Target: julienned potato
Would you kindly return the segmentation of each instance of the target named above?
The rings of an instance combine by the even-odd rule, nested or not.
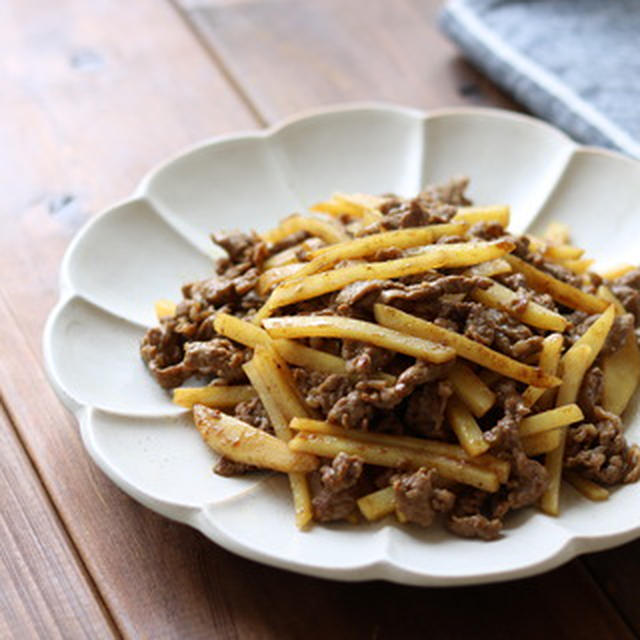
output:
[[[369,521],[395,513],[399,521],[429,525],[437,511],[443,512],[453,533],[493,538],[501,528],[500,504],[508,503],[507,510],[531,503],[532,487],[521,487],[523,468],[536,466],[535,502],[549,515],[558,515],[561,480],[566,479],[587,498],[605,500],[609,491],[575,466],[565,470],[565,447],[570,425],[588,430],[594,409],[611,422],[624,411],[640,379],[640,355],[633,330],[621,341],[614,335],[630,318],[609,285],[631,270],[631,266],[600,276],[590,273],[582,250],[569,244],[568,228],[554,222],[543,238],[526,238],[529,255],[516,248],[522,240],[506,234],[510,214],[507,206],[470,207],[460,192],[456,205],[433,196],[447,191],[432,190],[422,206],[439,210],[443,218],[393,229],[393,216],[417,202],[390,197],[338,194],[314,207],[311,215],[294,214],[263,235],[261,248],[270,247],[243,295],[255,291],[261,302],[244,314],[229,312],[228,305],[212,308],[210,331],[248,349],[240,377],[202,387],[174,389],[174,402],[193,409],[195,423],[209,447],[232,462],[289,474],[297,525],[304,529],[312,522],[317,498],[309,485],[340,486],[353,508],[343,516],[354,522],[357,511]],[[376,432],[329,420],[307,401],[296,376],[299,370],[358,384],[353,362],[325,346],[332,343],[369,345],[437,372],[448,389],[441,417],[449,440]],[[481,335],[459,330],[445,317],[421,318],[419,296],[440,278],[465,284],[459,291],[438,294],[439,303],[475,305],[474,309],[494,309],[528,327],[536,347],[529,353],[506,355]],[[348,287],[382,282],[380,292],[403,286],[405,304],[373,300],[367,319],[336,313],[341,291]],[[415,389],[402,396],[406,373],[381,366],[367,372],[368,392],[378,408],[410,396]],[[227,414],[243,403],[261,406],[273,434]],[[621,433],[617,434],[625,474],[616,481],[634,481],[640,472],[637,447],[628,447]],[[179,333],[182,307],[160,300],[155,306],[162,328]],[[592,406],[584,399],[586,376],[592,376],[597,362],[602,387]],[[346,496],[364,477],[363,469],[379,469],[377,484],[359,495]],[[495,510],[466,514],[458,507],[469,496],[479,496]],[[520,274],[521,287],[506,286],[504,276]],[[588,326],[577,336],[574,322],[589,315]],[[202,367],[180,372],[216,375],[215,368]],[[503,383],[511,380],[511,399],[501,398]],[[501,421],[509,417],[509,435],[498,434]],[[143,342],[143,355],[152,365],[156,363]],[[234,269],[234,255],[221,267]],[[333,307],[319,304],[334,295]],[[612,352],[607,345],[616,338],[620,342]],[[473,528],[466,527],[465,520],[476,518]],[[359,475],[350,486],[348,474]]]

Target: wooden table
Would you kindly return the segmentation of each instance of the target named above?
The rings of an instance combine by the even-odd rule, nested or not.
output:
[[[5,638],[372,638],[630,638],[640,632],[640,609],[634,600],[640,573],[640,542],[577,560],[545,575],[507,584],[445,590],[401,587],[380,582],[344,584],[303,577],[234,557],[189,528],[158,517],[119,491],[90,461],[79,440],[76,424],[51,391],[42,370],[40,342],[44,319],[57,297],[57,266],[72,236],[91,215],[129,193],[149,167],[185,146],[213,134],[263,126],[306,107],[347,100],[380,99],[427,108],[456,104],[515,106],[468,66],[433,26],[439,2],[428,0],[188,0],[173,3],[162,0],[59,0],[55,3],[8,0],[0,4],[1,128],[0,340],[0,526],[0,637]]]

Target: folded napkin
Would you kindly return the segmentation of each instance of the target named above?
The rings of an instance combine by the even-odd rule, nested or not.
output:
[[[447,3],[440,16],[441,27],[460,47],[471,61],[532,112],[554,123],[580,142],[618,149],[640,158],[640,0],[453,0]]]

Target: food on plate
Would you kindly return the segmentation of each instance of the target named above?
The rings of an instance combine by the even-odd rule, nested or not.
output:
[[[531,505],[557,516],[563,481],[589,500],[607,500],[611,487],[639,479],[640,449],[626,441],[621,418],[640,380],[640,355],[635,327],[640,323],[640,269],[625,265],[598,276],[582,249],[571,244],[567,225],[553,223],[542,237],[508,233],[508,206],[475,206],[465,197],[466,179],[427,189],[414,198],[339,193],[313,206],[310,214],[293,214],[267,233],[213,233],[212,238],[227,254],[215,262],[213,276],[183,285],[181,302],[157,301],[158,326],[147,330],[140,353],[160,386],[173,390],[174,402],[191,410],[204,441],[220,455],[215,472],[228,476],[266,469],[288,474],[297,526],[304,529],[313,522],[374,521],[387,516],[426,527],[440,519],[454,535],[487,539],[499,537],[508,513]]]

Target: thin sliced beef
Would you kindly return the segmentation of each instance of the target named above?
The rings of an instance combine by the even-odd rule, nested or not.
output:
[[[392,285],[387,282],[379,280],[367,280],[363,281],[356,281],[344,287],[337,295],[335,299],[335,303],[336,312],[340,315],[364,319],[372,319],[373,315],[373,306],[377,300],[381,291],[385,288]]]
[[[362,474],[363,468],[363,463],[362,459],[356,456],[350,456],[341,451],[333,460],[331,465],[324,465],[320,470],[321,480],[324,487],[333,492],[343,491],[352,487],[356,484]]]
[[[231,460],[231,459],[222,456],[214,467],[214,472],[218,475],[230,477],[242,475],[248,472],[257,470],[257,468],[253,466]]]
[[[272,434],[273,430],[270,420],[264,407],[259,398],[255,398],[237,404],[234,410],[234,416],[240,420],[256,428]]]
[[[465,516],[459,516],[451,514],[446,521],[446,527],[452,533],[461,537],[468,538],[478,538],[489,541],[499,538],[503,526],[502,521],[498,518],[489,518],[480,514],[476,514]]]
[[[238,345],[225,338],[217,337],[207,342],[191,342],[185,344],[183,365],[194,375],[201,376],[210,376],[223,379],[231,383],[239,382],[245,379],[242,365],[250,358],[250,351],[246,348]]]
[[[217,232],[210,235],[213,242],[225,250],[229,261],[234,264],[248,263],[252,266],[261,267],[264,262],[269,256],[269,251],[265,242],[255,233],[232,232],[230,233]]]
[[[479,538],[487,540],[492,540],[498,538],[503,526],[501,519],[491,515],[491,494],[482,490],[469,487],[463,487],[458,490],[455,504],[446,521],[446,526],[449,531],[461,537],[470,538]]]
[[[585,423],[575,426],[569,427],[564,461],[565,467],[574,469],[586,477],[606,485],[614,485],[623,482],[628,475],[634,474],[634,470],[637,466],[637,453],[628,446],[622,432],[620,418],[601,409],[599,421],[592,423]]]
[[[324,465],[319,471],[319,483],[312,483],[312,490],[314,494],[312,500],[312,506],[314,517],[317,521],[326,522],[340,520],[347,518],[356,510],[356,499],[364,493],[359,485],[362,477],[363,465],[362,459],[356,456],[349,456],[342,452],[333,459],[330,465]]]
[[[160,327],[149,329],[143,338],[140,349],[141,355],[159,384],[164,388],[172,388],[180,385],[190,376],[190,372],[182,364],[184,339],[179,334],[172,332],[168,326],[165,324]]]
[[[603,410],[598,406],[601,405],[604,386],[604,378],[602,370],[596,366],[592,366],[587,372],[584,377],[579,392],[577,401],[587,421],[592,421],[597,420]]]
[[[545,467],[538,461],[528,458],[521,448],[516,448],[508,452],[503,452],[503,456],[511,461],[511,472],[507,483],[496,493],[490,497],[491,509],[491,517],[496,518],[503,518],[509,511],[519,509],[536,503],[547,489],[549,481],[549,476]]]
[[[397,476],[392,484],[394,490],[395,504],[398,514],[404,521],[418,524],[424,527],[429,527],[433,522],[438,512],[450,512],[453,508],[455,501],[455,494],[450,490],[443,488],[438,488],[436,482],[436,472],[432,469],[419,468],[415,473]]]
[[[369,375],[383,371],[388,364],[392,361],[395,356],[393,352],[371,344],[350,340],[344,340],[342,345],[341,356],[347,361],[347,372],[363,375]]]
[[[374,407],[368,402],[360,391],[353,390],[348,393],[337,401],[329,411],[327,415],[327,420],[346,429],[367,430],[375,411]]]
[[[411,285],[402,285],[398,282],[397,287],[385,289],[379,296],[380,302],[387,304],[394,304],[399,300],[407,302],[422,302],[439,298],[446,294],[467,294],[475,288],[488,289],[493,283],[487,278],[473,276],[451,275],[441,277],[432,281],[422,282]]]
[[[494,450],[508,451],[521,449],[520,437],[518,432],[521,420],[531,411],[525,404],[522,397],[517,391],[515,384],[512,380],[505,380],[500,382],[496,388],[497,398],[497,404],[503,408],[503,416],[493,427],[484,433],[484,438]]]
[[[640,326],[640,269],[633,269],[611,283],[611,290],[618,298],[626,310],[634,316],[636,326]]]
[[[599,355],[601,357],[605,357],[614,353],[624,346],[626,341],[629,336],[635,336],[635,319],[632,314],[628,313],[627,314],[619,315],[615,317],[614,321],[605,343]]]
[[[439,381],[421,386],[409,396],[404,414],[404,421],[407,429],[416,434],[429,438],[446,440],[450,437],[451,432],[444,419],[448,400],[453,393],[453,389],[448,381]]]
[[[540,351],[542,347],[543,337],[534,334],[532,330],[512,317],[500,310],[486,307],[479,303],[473,303],[466,319],[464,334],[468,337],[487,346],[494,348],[516,359],[523,360]]]

